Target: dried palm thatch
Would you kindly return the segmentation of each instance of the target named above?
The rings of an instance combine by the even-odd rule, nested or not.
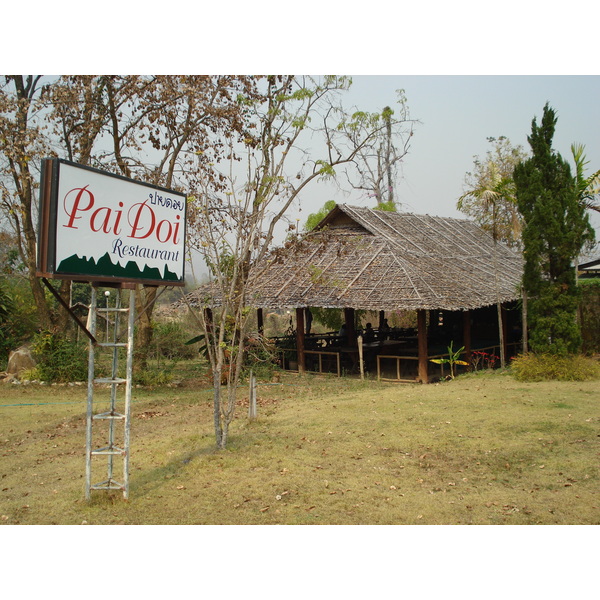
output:
[[[494,242],[493,238],[471,221],[411,214],[386,212],[338,204],[314,231],[273,251],[266,264],[255,266],[253,280],[248,293],[248,305],[258,308],[294,308],[305,307],[350,308],[370,310],[467,310],[518,299],[522,273],[522,258],[503,244]],[[195,303],[210,293],[208,289],[200,289],[188,296],[188,301]]]

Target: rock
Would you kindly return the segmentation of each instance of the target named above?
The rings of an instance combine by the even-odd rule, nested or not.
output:
[[[24,371],[29,370],[35,367],[36,363],[31,354],[30,349],[26,346],[22,346],[14,351],[10,352],[8,361],[7,372],[8,376],[12,375],[15,377],[19,377]]]

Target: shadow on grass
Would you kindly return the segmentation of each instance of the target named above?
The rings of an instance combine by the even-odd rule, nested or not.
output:
[[[135,470],[130,474],[130,494],[142,495],[158,489],[163,486],[166,480],[172,479],[184,474],[189,465],[200,459],[208,459],[229,456],[244,452],[262,441],[259,431],[251,431],[260,425],[260,421],[250,423],[244,427],[244,431],[234,435],[230,435],[227,446],[224,450],[217,449],[214,438],[192,439],[187,450],[178,454],[162,465],[147,469]]]

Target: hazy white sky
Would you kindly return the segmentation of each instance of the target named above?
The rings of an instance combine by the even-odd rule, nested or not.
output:
[[[458,197],[462,194],[465,173],[472,168],[474,155],[483,156],[491,147],[486,138],[505,136],[515,145],[521,145],[528,151],[527,137],[531,131],[531,121],[536,116],[539,124],[546,101],[556,110],[558,118],[553,147],[567,159],[571,158],[570,145],[574,142],[585,144],[589,173],[600,168],[600,76],[460,76],[368,75],[353,77],[353,86],[344,100],[362,109],[377,111],[396,100],[396,89],[405,89],[411,117],[420,121],[415,127],[410,150],[403,162],[403,176],[397,192],[403,210],[423,214],[465,218],[455,208]],[[303,196],[307,211],[314,212],[328,199],[371,207],[374,201],[357,192],[348,195],[334,195],[333,187],[323,191],[317,184]]]
[[[544,1],[505,0],[500,10],[471,0],[450,3],[420,3],[412,5],[371,2],[367,7],[305,0],[301,7],[272,0],[204,6],[191,16],[189,5],[173,1],[161,16],[158,32],[155,14],[109,0],[105,11],[93,11],[93,19],[86,19],[84,8],[70,0],[64,5],[77,7],[76,15],[85,23],[86,43],[74,45],[72,22],[55,19],[52,39],[45,37],[47,25],[55,13],[43,6],[27,21],[32,40],[44,40],[44,53],[34,43],[21,54],[13,51],[23,39],[18,29],[7,31],[1,42],[9,68],[17,72],[70,73],[331,73],[352,75],[354,82],[344,104],[375,112],[396,101],[396,89],[404,89],[412,118],[421,121],[415,128],[410,151],[403,161],[402,176],[396,195],[405,211],[442,216],[463,217],[455,207],[475,155],[483,156],[490,147],[487,137],[507,136],[513,144],[526,148],[533,117],[541,118],[546,101],[557,111],[558,120],[554,146],[565,158],[570,158],[570,143],[585,144],[590,173],[600,168],[600,74],[595,37],[582,30],[590,4],[572,0],[567,9],[555,11]],[[330,186],[313,183],[302,196],[302,212],[289,215],[301,223],[328,200],[368,206],[370,200],[356,192],[345,196]],[[113,28],[113,14],[118,7],[122,24],[135,17],[135,24],[114,44],[100,43]],[[27,8],[18,4],[6,10],[15,12],[14,20]],[[600,218],[594,216],[593,222],[600,234]],[[184,23],[178,8],[187,15]]]
[[[405,211],[443,216],[463,216],[454,209],[467,171],[472,167],[474,155],[483,156],[490,147],[485,138],[504,136],[528,149],[527,139],[534,115],[540,118],[546,101],[559,113],[554,147],[567,159],[572,141],[585,144],[591,170],[600,169],[600,74],[596,37],[584,28],[590,16],[590,2],[574,0],[559,9],[541,0],[505,0],[501,6],[466,0],[449,3],[395,3],[372,1],[366,5],[306,0],[300,5],[264,0],[191,6],[181,0],[172,0],[157,20],[155,11],[138,11],[138,4],[107,0],[101,11],[70,0],[60,0],[63,11],[41,4],[32,15],[28,5],[12,4],[3,10],[9,21],[27,20],[27,45],[19,28],[8,28],[0,42],[7,72],[78,73],[328,73],[353,75],[354,84],[345,102],[365,110],[378,111],[396,100],[396,89],[404,88],[412,117],[420,121],[403,165],[403,178],[397,193]],[[303,216],[318,209],[329,199],[355,204],[368,203],[357,194],[335,195],[329,187],[312,185],[303,196]]]

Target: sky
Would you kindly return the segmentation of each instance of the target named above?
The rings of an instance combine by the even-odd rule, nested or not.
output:
[[[385,75],[352,75],[353,83],[349,93],[344,95],[344,103],[370,111],[378,111],[396,100],[396,90],[404,89],[411,118],[418,120],[408,154],[404,158],[396,195],[402,211],[446,217],[467,218],[456,209],[457,200],[464,191],[464,175],[472,169],[474,156],[483,157],[493,147],[486,138],[506,136],[514,146],[520,145],[529,152],[527,137],[531,132],[531,124],[534,117],[540,123],[546,101],[555,109],[558,118],[553,147],[572,164],[570,145],[574,142],[584,144],[589,162],[588,174],[600,169],[600,76],[545,76]],[[346,195],[329,186],[324,191],[318,183],[303,194],[303,202],[313,213],[328,199],[360,206],[373,206],[373,200],[358,192]]]
[[[205,5],[193,12],[182,0],[173,0],[157,22],[153,11],[139,13],[135,4],[107,0],[104,11],[87,10],[73,0],[58,1],[71,16],[63,20],[53,7],[40,6],[32,16],[25,6],[12,5],[5,11],[14,21],[26,17],[31,44],[20,46],[20,29],[8,29],[0,42],[8,70],[54,74],[79,73],[254,73],[345,74],[353,77],[353,84],[343,103],[373,112],[394,103],[397,89],[404,89],[412,118],[418,120],[396,194],[406,212],[464,218],[456,209],[466,173],[472,168],[474,155],[483,157],[491,147],[486,138],[503,136],[528,150],[527,138],[533,117],[540,119],[547,101],[559,115],[553,147],[566,158],[570,158],[570,144],[577,142],[585,145],[590,171],[600,169],[600,72],[596,38],[585,27],[590,2],[573,0],[560,12],[540,0],[507,0],[498,8],[470,0],[442,3],[391,4],[373,0],[366,6],[306,0],[299,6],[266,0]],[[303,224],[308,213],[319,210],[327,200],[369,206],[368,199],[357,193],[346,195],[329,186],[313,183],[302,196],[302,213],[289,216]],[[75,22],[83,24],[85,42],[73,35]],[[115,43],[107,43],[107,31],[116,34]],[[51,39],[46,36],[48,22],[53,24]],[[115,29],[114,15],[118,15],[120,28]],[[593,217],[594,226],[600,229],[600,219]],[[188,18],[182,21],[182,8]]]

